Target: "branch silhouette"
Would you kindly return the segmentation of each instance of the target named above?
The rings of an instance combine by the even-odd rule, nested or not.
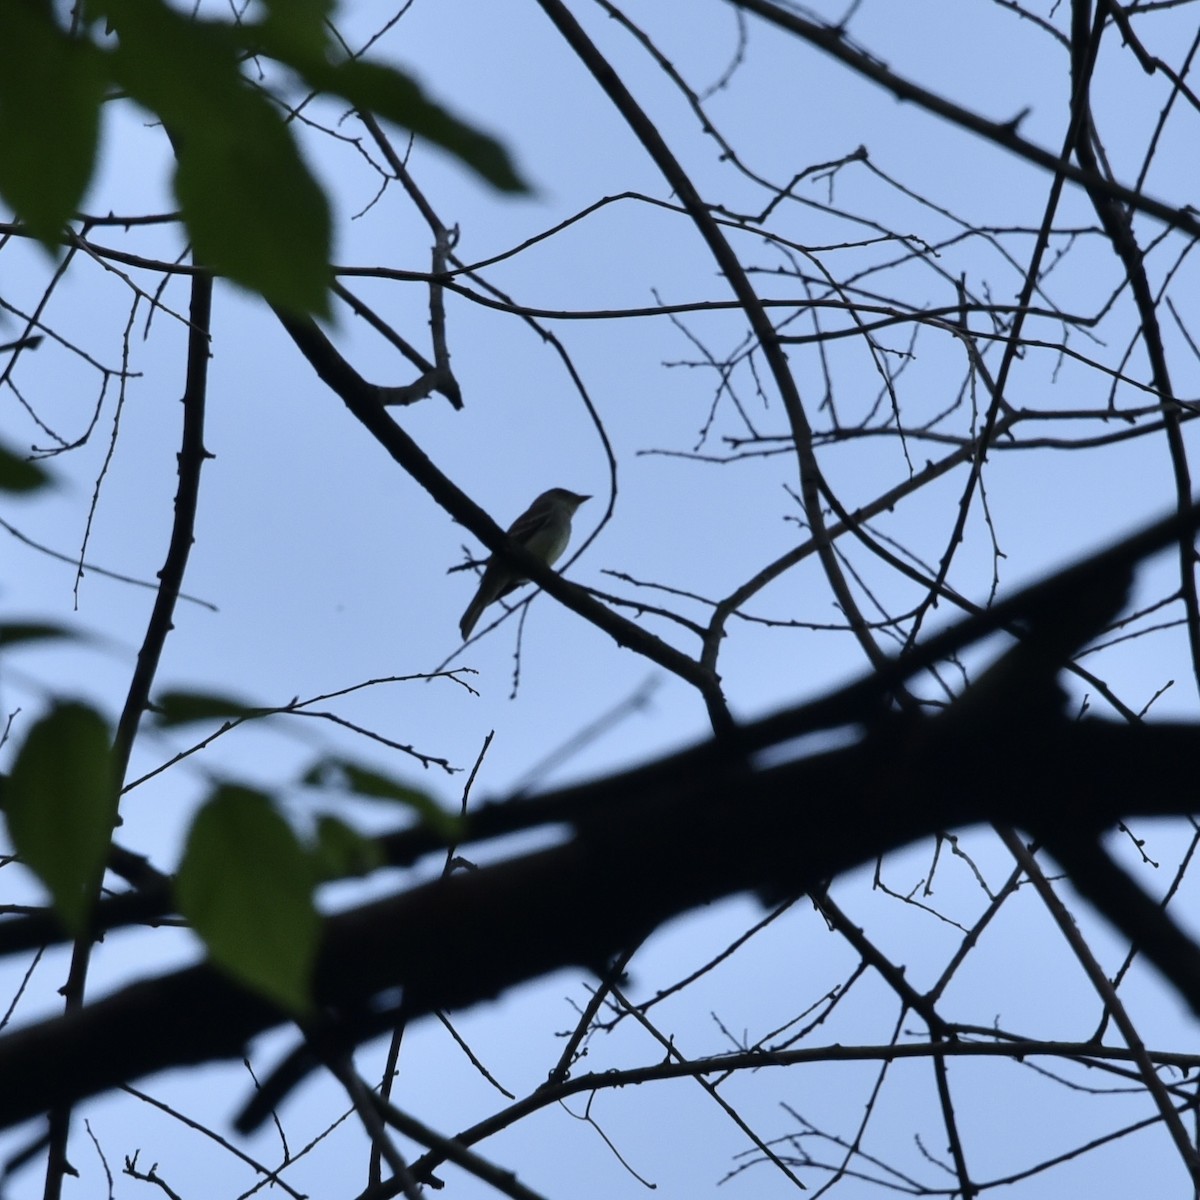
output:
[[[1187,814],[1195,809],[1190,765],[1200,751],[1200,725],[1069,720],[1055,679],[1062,665],[1123,604],[1134,563],[1196,525],[1196,508],[1162,521],[933,638],[912,655],[834,694],[629,772],[545,795],[486,806],[473,820],[467,840],[540,825],[569,826],[572,834],[560,845],[433,882],[329,918],[315,976],[315,1000],[338,1016],[325,1041],[353,1044],[387,1028],[396,1019],[469,1006],[527,980],[568,965],[595,969],[675,916],[725,897],[753,891],[769,901],[817,890],[829,879],[922,837],[985,822],[1011,823],[1053,846],[1092,903],[1135,941],[1200,1013],[1200,951],[1124,876],[1109,871],[1094,851],[1097,835],[1126,816]],[[250,1037],[289,1020],[285,1013],[203,964],[133,985],[67,1015],[18,1030],[0,1040],[0,1125],[11,1125],[66,1100],[75,1101],[168,1067],[239,1055]],[[914,671],[1016,619],[1026,634],[937,717],[896,716],[886,697]],[[804,757],[787,757],[787,741],[816,728],[851,723],[866,730],[853,745]],[[313,1055],[263,1090],[242,1117],[251,1126],[319,1057],[316,1038]],[[419,830],[403,855],[411,859],[437,845]]]

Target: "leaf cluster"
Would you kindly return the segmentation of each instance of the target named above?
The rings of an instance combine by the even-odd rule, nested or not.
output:
[[[176,151],[174,190],[197,261],[293,312],[325,313],[331,276],[331,217],[325,192],[301,154],[292,131],[288,106],[246,75],[246,64],[266,60],[282,68],[306,93],[336,96],[355,109],[386,119],[439,146],[498,189],[516,192],[527,190],[503,146],[428,97],[413,78],[395,68],[338,54],[330,32],[331,0],[263,0],[260,14],[230,23],[188,15],[159,0],[91,0],[72,28],[61,25],[52,5],[34,0],[0,4],[0,195],[46,246],[58,245],[93,176],[101,141],[101,109],[106,102],[133,102],[163,123]]]
[[[310,1012],[312,975],[323,931],[314,892],[325,881],[365,874],[384,863],[379,845],[329,810],[318,813],[310,835],[301,834],[287,816],[282,795],[231,782],[213,785],[193,820],[173,889],[175,905],[204,943],[215,966],[287,1012]],[[58,702],[30,728],[18,750],[2,794],[7,831],[20,858],[47,888],[62,926],[74,937],[88,934],[97,881],[106,867],[115,819],[118,784],[113,772],[110,728],[102,715],[84,704]],[[457,827],[426,792],[356,762],[327,756],[314,763],[294,785],[395,804],[411,810],[438,836],[451,841]],[[165,697],[157,723],[166,728],[218,716],[247,720],[267,713],[202,693],[178,692]],[[21,626],[10,641],[38,635]]]

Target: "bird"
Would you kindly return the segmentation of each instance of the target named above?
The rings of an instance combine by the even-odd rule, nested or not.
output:
[[[541,494],[507,531],[509,537],[550,566],[561,556],[570,539],[572,518],[579,506],[592,497],[556,487]],[[528,581],[518,568],[499,555],[493,554],[486,562],[477,592],[461,618],[460,629],[464,641],[469,637],[485,608]]]

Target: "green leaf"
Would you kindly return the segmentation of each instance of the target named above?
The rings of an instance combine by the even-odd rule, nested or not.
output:
[[[374,113],[398,124],[446,150],[501,191],[529,193],[529,185],[520,177],[505,148],[500,142],[459,119],[426,95],[418,83],[403,72],[378,64],[360,60],[348,60],[335,64],[318,62],[304,64],[304,76],[317,88],[342,96],[357,107]]]
[[[266,19],[262,25],[263,37],[273,46],[273,56],[288,63],[297,57],[322,56],[327,52],[330,39],[326,22],[332,15],[334,5],[332,0],[263,0],[263,7],[267,10]]]
[[[0,491],[17,492],[30,492],[50,485],[51,477],[45,469],[35,462],[29,461],[0,444]]]
[[[156,724],[164,728],[197,722],[210,722],[216,720],[237,720],[261,716],[270,711],[234,699],[220,694],[191,691],[171,691],[158,696],[154,700],[150,711]]]
[[[48,244],[57,242],[68,219],[77,208],[92,174],[99,136],[99,109],[105,84],[103,56],[91,43],[70,36],[55,25],[51,5],[7,0],[0,4],[0,192],[39,239]]]
[[[66,627],[51,623],[33,622],[13,622],[0,623],[0,648],[18,645],[25,642],[61,639],[77,639],[79,635]]]
[[[338,818],[328,814],[321,814],[317,819],[314,859],[321,880],[333,880],[368,874],[384,865],[385,861],[379,842],[362,834]]]
[[[206,945],[213,962],[243,984],[297,1015],[311,1011],[311,980],[322,924],[313,902],[314,863],[268,795],[244,787],[225,785],[200,809],[191,828],[176,883],[177,904]]]
[[[304,163],[281,114],[265,96],[251,89],[241,74],[237,58],[243,41],[253,41],[257,31],[192,19],[152,0],[106,0],[98,7],[109,17],[121,41],[112,56],[114,76],[133,99],[161,117],[174,143],[178,161],[174,186],[199,262],[298,314],[327,312],[332,236],[328,205],[323,192]]]
[[[93,18],[103,15],[119,40],[111,53],[111,69],[114,79],[136,100],[171,125],[189,119],[188,109],[210,92],[217,109],[223,108],[231,91],[244,85],[238,63],[239,38],[230,25],[192,18],[169,7],[160,0],[97,0],[88,7]]]
[[[361,797],[398,803],[414,810],[423,822],[448,840],[454,840],[460,831],[459,818],[445,812],[430,794],[375,770],[336,756],[329,756],[320,760],[304,774],[300,781],[302,785],[342,790]]]
[[[59,703],[30,730],[15,760],[5,792],[5,806],[10,837],[19,855],[49,889],[55,906],[68,931],[78,934],[84,930],[108,850],[114,818],[115,785],[112,775],[110,732],[105,721],[95,710],[78,703]]]
[[[326,197],[302,160],[287,128],[265,100],[246,90],[239,114],[218,126],[189,124],[180,141],[175,188],[199,261],[293,313],[327,313],[332,272],[329,263],[332,241],[331,220]]]

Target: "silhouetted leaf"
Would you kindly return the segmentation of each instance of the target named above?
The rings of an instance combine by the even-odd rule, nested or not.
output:
[[[317,819],[314,855],[318,873],[322,880],[333,880],[366,874],[384,865],[384,859],[381,848],[376,840],[366,836],[332,815],[322,814]]]
[[[264,39],[271,45],[273,55],[286,62],[311,56],[323,56],[328,50],[330,40],[326,21],[332,16],[334,5],[331,0],[263,0],[266,16],[262,29]]]
[[[495,139],[460,120],[427,96],[417,82],[402,72],[386,66],[361,60],[348,60],[336,64],[320,63],[306,64],[305,76],[316,87],[344,97],[353,104],[398,124],[447,151],[500,190],[517,193],[529,192],[529,186],[519,175],[503,145]]]
[[[155,723],[163,727],[171,727],[200,721],[229,720],[241,719],[263,715],[266,710],[219,694],[180,690],[167,692],[155,697],[150,711]]]
[[[397,803],[413,809],[424,823],[449,840],[453,840],[459,830],[460,824],[458,818],[444,811],[430,794],[383,773],[339,757],[330,756],[320,760],[304,774],[300,781],[303,785],[342,790],[361,797]]]
[[[70,37],[54,23],[50,4],[0,2],[0,192],[37,237],[47,244],[57,243],[69,218],[77,208],[92,174],[99,132],[99,109],[105,82],[102,54],[86,40]]]
[[[326,313],[330,276],[331,222],[326,198],[303,161],[279,110],[243,80],[238,61],[241,41],[250,35],[231,26],[194,20],[163,5],[136,0],[105,0],[103,5],[121,40],[113,56],[114,75],[133,98],[162,118],[174,142],[178,161],[174,185],[199,261],[291,311]]]
[[[114,783],[112,773],[110,732],[104,719],[91,708],[75,703],[60,703],[31,728],[15,759],[5,791],[5,806],[10,838],[23,861],[44,882],[67,929],[79,934],[86,926],[93,890],[100,876],[108,849],[114,816]]]
[[[296,313],[327,313],[330,282],[331,220],[325,195],[305,166],[287,128],[265,100],[248,91],[237,115],[221,128],[214,124],[188,128],[180,145],[175,187],[199,261],[283,308]]]
[[[47,486],[51,481],[50,475],[38,463],[27,460],[0,445],[0,491],[19,492],[30,492]]]
[[[295,1014],[311,1010],[311,979],[320,933],[320,919],[313,902],[314,863],[268,795],[241,786],[223,785],[199,811],[192,826],[176,882],[178,906],[207,946],[211,959],[235,979]]]
[[[0,623],[0,647],[9,647],[32,641],[40,641],[62,639],[77,639],[79,634],[65,627],[51,623],[11,621]]]

